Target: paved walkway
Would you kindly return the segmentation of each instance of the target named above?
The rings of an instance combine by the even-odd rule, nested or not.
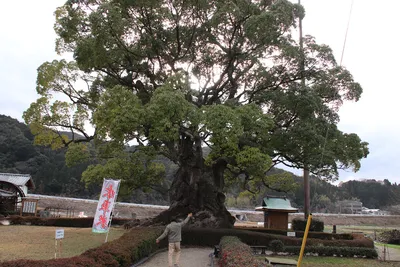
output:
[[[213,248],[183,248],[181,252],[180,267],[206,267],[210,266],[210,259],[209,255],[213,252]],[[157,254],[147,261],[139,267],[168,267],[168,252],[166,251]]]
[[[393,261],[400,262],[400,249],[387,247],[386,256],[386,261]],[[384,258],[384,249],[383,245],[379,245],[375,244],[375,246],[377,249],[379,257],[379,259],[383,260]]]

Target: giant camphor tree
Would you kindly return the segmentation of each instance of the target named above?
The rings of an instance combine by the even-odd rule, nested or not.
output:
[[[360,160],[368,154],[367,145],[354,134],[344,134],[337,129],[337,109],[344,100],[358,100],[362,91],[349,72],[337,64],[329,47],[317,44],[312,37],[305,38],[303,51],[292,37],[298,18],[305,14],[302,7],[285,0],[69,0],[57,10],[55,30],[58,35],[55,48],[59,54],[72,53],[74,61],[62,60],[44,63],[38,68],[37,91],[41,97],[25,112],[24,118],[36,136],[36,143],[57,147],[68,146],[67,157],[71,163],[96,158],[96,162],[85,171],[82,178],[87,182],[100,182],[105,176],[122,179],[122,190],[128,191],[134,188],[157,186],[163,178],[163,166],[155,158],[160,154],[179,166],[170,189],[170,208],[155,218],[155,222],[167,222],[172,215],[194,212],[200,226],[230,227],[234,222],[224,205],[224,183],[241,183],[251,191],[260,184],[281,190],[290,189],[291,183],[288,175],[268,177],[264,174],[273,166],[282,163],[302,169],[305,165],[313,172],[335,177],[340,167],[359,169]],[[72,139],[61,135],[60,130],[72,131]],[[211,148],[209,155],[203,155],[203,146]],[[300,62],[304,62],[304,71],[299,70]],[[299,81],[304,78],[306,82],[304,87]],[[325,143],[324,139],[327,128],[329,132]],[[130,145],[136,145],[135,149],[126,149]]]

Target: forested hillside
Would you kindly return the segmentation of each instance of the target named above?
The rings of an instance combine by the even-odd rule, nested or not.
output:
[[[33,137],[28,127],[24,124],[8,116],[0,115],[0,172],[15,173],[24,173],[31,174],[35,183],[36,187],[35,193],[55,195],[67,195],[83,197],[92,197],[98,190],[98,186],[93,186],[85,190],[84,184],[80,180],[81,175],[88,165],[83,164],[68,168],[65,163],[65,149],[55,150],[46,147],[36,146],[33,143]]]
[[[97,198],[100,189],[99,185],[90,185],[88,189],[80,180],[82,172],[87,168],[87,163],[71,167],[65,165],[65,149],[55,150],[45,147],[33,145],[33,137],[26,125],[8,116],[0,115],[0,172],[21,173],[27,173],[31,174],[36,185],[35,194],[60,195],[84,198]],[[359,199],[367,208],[380,208],[400,204],[400,185],[392,184],[387,180],[381,182],[373,180],[361,181],[350,181],[338,187],[312,176],[311,177],[311,204],[313,212],[335,211],[335,202],[345,199]],[[293,205],[301,209],[304,203],[303,181],[301,177],[293,175],[298,187],[291,193],[277,192],[263,187],[260,191],[251,193],[245,190],[238,184],[233,185],[227,189],[228,196],[226,204],[231,207],[246,208],[251,208],[256,205],[260,205],[263,197],[268,194],[277,195],[288,195],[292,201]],[[172,181],[173,176],[177,169],[175,165],[165,158],[158,158],[166,167],[166,179],[159,187],[148,190],[144,192],[140,189],[134,190],[131,194],[121,197],[120,200],[139,203],[168,204],[168,189]],[[269,174],[275,174],[284,171],[279,169],[273,169]]]

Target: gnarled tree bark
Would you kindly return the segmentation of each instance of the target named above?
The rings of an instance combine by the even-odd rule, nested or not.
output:
[[[170,205],[169,209],[163,212],[152,221],[155,223],[169,223],[173,218],[178,217],[184,218],[189,213],[194,213],[193,225],[200,227],[229,228],[233,226],[235,219],[227,210],[224,204],[225,200],[225,196],[222,191],[224,186],[224,171],[227,163],[222,160],[218,161],[212,166],[205,166],[204,161],[200,138],[186,135],[182,135],[180,150],[179,168],[170,189]]]

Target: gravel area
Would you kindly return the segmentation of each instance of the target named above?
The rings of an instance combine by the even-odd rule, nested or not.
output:
[[[210,259],[209,255],[213,252],[213,248],[182,248],[181,254],[180,263],[179,267],[206,267],[210,266]],[[168,267],[168,250],[157,254],[147,261],[139,267]],[[213,265],[216,267],[218,265]]]

